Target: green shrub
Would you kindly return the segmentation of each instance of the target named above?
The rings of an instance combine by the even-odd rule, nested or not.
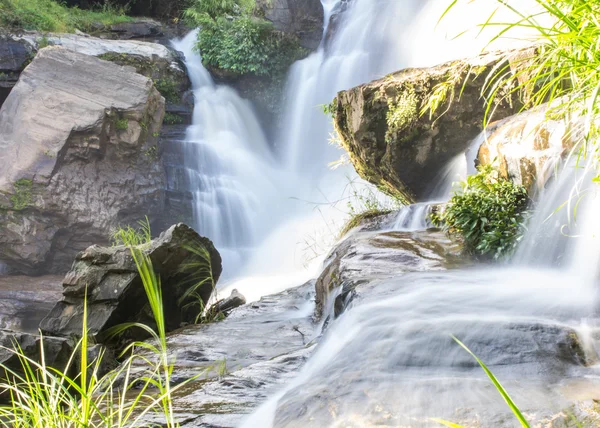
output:
[[[456,192],[449,202],[445,211],[432,215],[432,221],[449,232],[462,238],[466,250],[476,256],[498,259],[512,254],[524,231],[524,224],[528,216],[527,210],[529,202],[526,189],[507,180],[501,179],[489,166],[481,168],[478,174],[468,177],[466,181],[460,183],[461,189]]]
[[[180,101],[180,95],[177,82],[171,79],[165,78],[155,79],[154,84],[156,88],[165,99],[167,101],[172,103],[176,103]]]
[[[277,76],[285,73],[293,62],[305,56],[309,52],[300,46],[296,39],[275,30],[270,22],[252,15],[256,6],[253,0],[212,0],[208,2],[199,1],[185,12],[187,19],[196,25],[201,27],[198,38],[197,48],[201,54],[205,65],[227,71],[237,75],[250,74],[261,76]]]
[[[133,19],[125,15],[125,9],[113,7],[107,2],[102,8],[95,10],[82,10],[75,7],[71,8],[65,6],[61,3],[53,0],[0,0],[0,27],[53,32],[72,32],[76,29],[84,31],[91,31],[97,23],[105,25],[131,21]]]

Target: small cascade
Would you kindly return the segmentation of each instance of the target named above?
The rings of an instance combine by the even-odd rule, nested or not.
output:
[[[392,228],[395,231],[413,231],[426,229],[431,226],[428,220],[431,211],[432,205],[429,203],[418,203],[409,205],[400,209],[395,222]]]
[[[391,230],[398,231],[409,231],[424,230],[431,226],[429,218],[433,206],[446,203],[450,198],[456,183],[463,180],[468,176],[476,173],[475,162],[479,149],[489,132],[482,132],[473,141],[465,153],[458,155],[448,163],[448,164],[438,175],[431,186],[430,195],[430,199],[428,202],[413,204],[400,209]]]
[[[238,96],[234,90],[225,86],[215,85],[209,73],[202,64],[201,57],[193,50],[198,31],[193,31],[182,40],[174,42],[174,47],[184,53],[193,88],[195,101],[192,123],[188,128],[186,138],[183,143],[185,156],[184,162],[189,190],[193,196],[193,211],[196,230],[212,240],[224,256],[226,273],[236,272],[240,269],[248,251],[256,244],[258,237],[265,234],[270,225],[264,201],[270,200],[277,194],[274,161],[262,130],[249,103]]]
[[[591,180],[598,174],[592,165],[578,166],[577,159],[572,158],[559,168],[555,176],[541,193],[533,216],[529,223],[529,228],[514,258],[516,263],[569,270],[578,276],[590,279],[597,279],[600,272],[600,224],[597,220],[600,207],[599,186]]]

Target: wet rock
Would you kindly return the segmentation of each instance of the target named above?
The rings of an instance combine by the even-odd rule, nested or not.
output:
[[[316,283],[316,318],[332,315],[337,317],[345,310],[351,300],[355,298],[361,287],[378,280],[394,277],[408,272],[423,271],[438,271],[457,265],[460,255],[460,246],[447,238],[443,233],[434,231],[426,232],[372,232],[364,231],[351,235],[332,251],[326,261],[326,266]]]
[[[158,159],[158,135],[164,115],[164,101],[151,80],[138,74],[132,69],[58,47],[49,47],[40,51],[34,60],[26,69],[0,111],[0,258],[14,270],[29,274],[48,272],[66,272],[75,254],[93,243],[107,243],[111,229],[120,224],[132,224],[147,215],[163,212],[165,181],[164,170]]]
[[[159,37],[163,35],[163,26],[161,23],[151,19],[136,19],[135,21],[116,24],[110,26],[110,31],[116,34],[117,38],[122,39],[134,39],[154,37]]]
[[[87,292],[88,326],[92,334],[101,336],[107,329],[123,323],[136,322],[153,326],[153,317],[149,311],[146,294],[135,262],[129,248],[123,246],[105,247],[93,246],[78,255],[71,270],[66,276],[63,283],[63,298],[40,324],[40,328],[47,334],[58,336],[68,336],[80,332],[83,318],[84,300]],[[139,248],[149,257],[162,285],[163,291],[165,321],[168,332],[177,328],[182,322],[193,321],[210,297],[222,271],[221,258],[211,241],[198,235],[192,228],[179,223],[163,233],[157,239]],[[196,291],[195,296],[182,300],[187,290],[201,281],[205,281]],[[192,251],[189,247],[207,250],[208,260],[200,251]],[[213,280],[206,280],[208,267]],[[143,337],[141,330],[134,333]]]
[[[487,132],[487,137],[479,150],[477,160],[480,165],[490,165],[499,172],[500,176],[517,184],[525,186],[532,193],[542,188],[554,172],[554,168],[559,160],[573,149],[582,136],[581,118],[550,110],[549,106],[545,105],[537,109],[515,115],[491,127]]]
[[[483,55],[472,59],[456,61],[427,69],[412,69],[396,72],[382,79],[339,93],[334,105],[335,125],[342,142],[360,176],[376,185],[382,190],[407,202],[424,201],[429,195],[429,187],[439,172],[453,158],[467,149],[471,141],[481,132],[485,111],[485,102],[481,94],[488,75],[507,56],[496,53]],[[519,111],[520,105],[516,93],[512,99],[505,99],[495,107],[495,119],[502,119]],[[420,114],[430,96],[441,88],[440,83],[445,89],[446,99],[433,116]]]
[[[62,276],[27,277],[23,276],[0,276],[0,329],[38,334],[39,324],[57,302],[61,300],[62,294]]]
[[[236,427],[250,413],[295,376],[314,350],[311,342],[315,334],[315,327],[312,322],[314,289],[314,281],[301,286],[273,295],[263,297],[258,301],[236,308],[223,321],[186,327],[169,335],[166,341],[175,365],[174,374],[181,380],[202,374],[200,379],[175,392],[174,403],[176,419],[185,427]]]
[[[4,36],[0,35],[0,108],[16,83],[20,74],[25,67],[31,60],[35,53],[29,44],[23,41],[15,40],[8,36]]]
[[[212,312],[227,314],[236,308],[242,306],[246,304],[246,298],[236,289],[234,289],[229,297],[226,298],[217,302],[211,309]]]
[[[273,23],[275,29],[295,36],[299,39],[301,46],[313,50],[319,46],[322,37],[324,16],[324,12],[322,4],[320,0],[258,0],[257,5],[264,15],[265,18]]]

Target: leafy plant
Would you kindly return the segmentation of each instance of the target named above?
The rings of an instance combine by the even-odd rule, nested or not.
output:
[[[597,71],[600,67],[600,53],[597,42],[600,38],[600,3],[587,0],[534,0],[535,8],[529,8],[521,3],[497,0],[498,8],[480,27],[497,31],[491,39],[490,44],[505,36],[512,37],[511,31],[524,30],[532,35],[528,38],[536,43],[535,48],[518,60],[512,53],[507,53],[507,61],[491,72],[484,90],[488,100],[486,115],[486,126],[493,118],[494,106],[498,101],[511,96],[516,92],[521,93],[525,109],[529,109],[549,102],[548,117],[577,113],[584,117],[585,129],[580,142],[582,160],[593,152],[593,161],[597,164],[597,147],[592,151],[589,146],[596,146],[598,139],[598,121],[600,113],[600,76]],[[516,17],[512,20],[494,18],[500,9],[509,10]],[[442,17],[446,16],[461,0],[453,0]]]
[[[524,224],[528,216],[529,199],[525,188],[503,179],[489,166],[480,169],[478,174],[468,177],[466,181],[460,183],[460,189],[456,191],[444,211],[432,215],[433,223],[444,228],[447,232],[460,236],[464,242],[466,250],[477,256],[499,259],[512,254],[524,231]]]
[[[155,79],[154,83],[156,88],[165,99],[167,101],[172,103],[176,103],[180,101],[180,94],[178,88],[178,84],[174,80],[166,78]]]
[[[185,13],[186,18],[200,28],[198,39],[196,47],[202,55],[205,65],[227,71],[237,75],[248,74],[276,77],[286,72],[288,68],[293,62],[307,54],[307,50],[301,47],[296,39],[275,30],[270,22],[252,15],[256,6],[254,0],[198,0]]]

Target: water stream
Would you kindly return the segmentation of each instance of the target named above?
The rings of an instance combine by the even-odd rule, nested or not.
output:
[[[600,263],[599,199],[589,187],[576,219],[548,215],[569,198],[575,177],[590,178],[574,168],[567,168],[540,196],[539,208],[512,266],[415,273],[381,281],[329,326],[305,368],[246,421],[244,427],[403,426],[433,426],[427,416],[476,421],[483,426],[512,426],[506,407],[477,365],[450,338],[451,333],[468,342],[474,351],[492,366],[523,409],[540,409],[550,415],[568,405],[572,383],[583,378],[596,386],[600,378],[596,342],[597,282]],[[250,300],[299,284],[318,275],[322,258],[316,257],[306,268],[299,250],[308,237],[325,247],[314,252],[322,256],[335,241],[334,223],[346,215],[330,202],[338,200],[355,174],[350,166],[332,171],[326,166],[342,153],[327,143],[332,124],[317,106],[330,102],[337,92],[405,67],[430,65],[479,52],[486,38],[453,44],[447,36],[456,28],[432,31],[447,2],[411,0],[354,0],[339,21],[334,35],[326,37],[318,51],[294,65],[290,71],[282,131],[279,140],[280,153],[272,152],[249,105],[229,88],[215,85],[192,49],[193,33],[175,45],[185,54],[196,97],[193,125],[188,129],[186,166],[196,190],[194,197],[196,227],[226,253],[226,268],[235,272],[227,286],[240,289]],[[431,204],[448,200],[453,182],[473,172],[475,151],[486,134],[473,141],[474,149],[456,158],[432,185],[430,203],[407,207],[398,214],[394,230],[417,231],[427,228],[425,216]],[[480,22],[492,3],[481,1],[481,8],[463,15],[462,22]],[[327,14],[323,32],[327,36],[330,15],[340,6],[340,0],[322,0]],[[578,333],[586,345],[585,356],[578,352],[572,339]],[[578,365],[586,357],[588,366]]]

